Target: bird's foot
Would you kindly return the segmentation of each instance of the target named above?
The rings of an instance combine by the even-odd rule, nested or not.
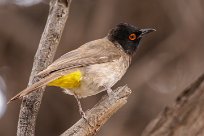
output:
[[[84,111],[82,109],[78,111],[80,112],[80,114],[84,120],[88,121],[88,119]]]
[[[86,113],[82,110],[79,111],[83,119],[87,122],[89,126],[93,128],[94,126],[91,124],[90,123],[87,116],[86,117]]]
[[[110,88],[108,88],[107,91],[107,93],[109,97],[109,99],[112,97],[116,96],[115,95],[112,89]]]

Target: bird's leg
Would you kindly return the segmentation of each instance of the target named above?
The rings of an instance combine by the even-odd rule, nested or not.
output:
[[[77,101],[78,106],[80,114],[81,114],[82,118],[85,118],[83,119],[87,120],[85,113],[82,108],[81,103],[77,95],[75,93],[74,96]]]
[[[75,94],[73,94],[74,96],[77,101],[77,102],[79,109],[80,114],[85,120],[86,116],[85,118],[85,113],[82,108],[81,103],[77,95]],[[63,91],[67,94],[72,94],[70,91],[71,90],[66,89]]]
[[[77,95],[75,93],[74,96],[77,101],[79,109],[79,111],[83,119],[88,123],[90,127],[94,127],[89,123],[87,116],[86,118],[86,115],[82,108],[81,103]]]

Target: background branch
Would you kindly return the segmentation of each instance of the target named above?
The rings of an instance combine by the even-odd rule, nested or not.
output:
[[[188,88],[178,97],[175,103],[172,107],[166,107],[164,111],[155,119],[148,125],[142,135],[143,136],[200,136],[204,135],[204,107],[203,109],[204,101],[204,74],[199,78]]]
[[[89,123],[86,122],[83,118],[81,119],[75,124],[70,128],[64,132],[61,136],[84,136],[95,135],[96,133],[111,116],[124,105],[127,101],[128,96],[131,94],[131,90],[126,86],[122,86],[124,87],[120,87],[115,90],[114,89],[114,94],[108,97],[107,95],[100,100],[92,109],[86,112],[87,118]]]
[[[59,44],[64,27],[69,13],[69,9],[71,1],[72,0],[52,0],[50,3],[50,9],[48,18],[46,24],[45,28],[40,41],[39,46],[35,55],[33,66],[28,85],[30,85],[40,80],[40,78],[35,77],[36,74],[44,69],[52,62],[57,48]],[[35,135],[35,124],[38,112],[40,107],[41,101],[43,94],[44,88],[43,88],[23,98],[20,111],[18,124],[17,133],[18,136],[31,136]]]

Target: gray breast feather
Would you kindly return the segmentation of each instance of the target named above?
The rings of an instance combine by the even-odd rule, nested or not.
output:
[[[92,75],[99,80],[94,81],[95,83],[96,81],[99,86],[104,86],[108,88],[112,87],[117,81],[121,79],[122,75],[123,76],[127,69],[127,65],[124,59],[121,56],[121,58],[112,62],[111,62],[100,64],[93,65],[87,68],[87,73],[91,74],[92,77]]]
[[[86,73],[83,78],[81,84],[80,88],[74,91],[79,97],[85,97],[96,94],[109,88],[110,88],[122,78],[126,71],[129,66],[129,62],[126,58],[122,57],[119,58],[119,59],[112,62],[105,63],[101,64],[97,64],[89,66],[86,69]]]

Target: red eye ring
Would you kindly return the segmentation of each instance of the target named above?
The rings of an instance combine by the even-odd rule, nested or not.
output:
[[[129,35],[129,40],[133,40],[132,41],[136,39],[137,37],[135,33],[133,33]]]

